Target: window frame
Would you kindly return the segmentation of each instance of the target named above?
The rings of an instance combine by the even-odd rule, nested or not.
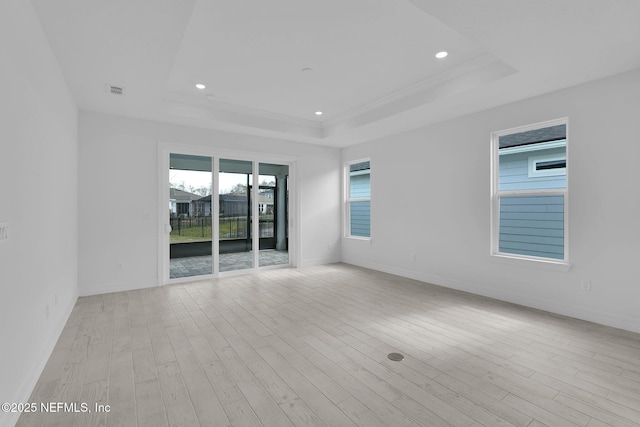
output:
[[[371,158],[361,158],[356,160],[351,160],[344,163],[344,233],[344,237],[346,238],[358,240],[370,241],[372,233],[371,224],[372,211],[371,207],[372,181],[372,172]],[[363,197],[351,198],[350,195],[351,175],[350,170],[351,165],[360,163],[369,162],[369,197]],[[351,202],[364,202],[366,201],[370,202],[369,219],[370,223],[369,232],[369,236],[360,236],[351,234]]]
[[[490,256],[509,261],[513,260],[518,263],[525,262],[534,262],[540,265],[558,266],[565,272],[570,268],[569,259],[569,163],[569,121],[566,117],[503,130],[491,133],[491,214],[490,212],[491,223]],[[562,169],[566,182],[565,188],[560,189],[511,190],[500,191],[499,186],[500,163],[499,138],[504,136],[559,125],[566,125],[565,146],[565,155],[566,167]],[[563,231],[564,245],[563,254],[564,258],[560,259],[520,254],[505,252],[500,252],[499,240],[500,236],[500,198],[512,196],[557,196],[562,195],[564,202]],[[532,156],[528,159],[529,165],[529,176],[531,176],[531,170],[532,158],[541,157],[546,157],[544,154],[540,156]],[[515,151],[519,147],[514,147],[509,151]],[[530,151],[529,147],[521,151]],[[545,176],[561,175],[558,173]],[[537,177],[546,175],[533,175]]]

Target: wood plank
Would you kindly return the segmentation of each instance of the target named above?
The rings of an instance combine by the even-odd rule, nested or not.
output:
[[[257,426],[268,425],[355,426],[481,425],[530,427],[575,425],[595,427],[640,425],[640,335],[382,273],[342,264],[273,270],[254,275],[234,276],[156,288],[79,298],[31,397],[35,402],[102,402],[113,407],[107,414],[22,414],[17,426],[163,426],[176,425]],[[403,362],[390,362],[386,356],[393,351],[405,354]]]

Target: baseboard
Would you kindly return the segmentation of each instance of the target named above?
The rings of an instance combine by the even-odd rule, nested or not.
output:
[[[157,282],[148,281],[142,282],[137,281],[135,282],[128,282],[116,283],[93,286],[86,288],[81,287],[80,292],[80,296],[87,296],[111,293],[124,291],[128,291],[149,288],[158,286]]]
[[[19,388],[14,395],[12,402],[29,402],[30,397],[38,382],[64,328],[74,308],[78,298],[78,294],[76,293],[69,304],[58,319],[52,331],[47,340],[39,358],[37,366],[35,366],[28,372],[26,377]],[[6,413],[7,417],[1,420],[0,426],[5,427],[10,427],[16,424],[21,414],[18,412],[16,413]]]
[[[432,284],[452,289],[458,290],[507,302],[570,317],[636,333],[640,333],[640,317],[634,318],[625,317],[618,314],[569,304],[560,303],[536,297],[526,296],[485,286],[480,283],[469,283],[432,274],[399,268],[394,266],[371,262],[361,258],[345,257],[343,262],[354,265]]]
[[[80,296],[87,296],[142,289],[159,286],[158,282],[154,280],[147,281],[136,281],[105,284],[80,288]],[[301,261],[299,267],[322,265],[339,262],[339,260],[334,257],[327,257],[305,260]],[[255,270],[248,271],[246,270],[239,270],[232,272],[224,272],[222,276],[227,276],[237,274],[255,273]],[[185,278],[184,282],[189,282],[199,280],[196,276],[189,278]],[[274,268],[282,268],[282,266],[274,266]],[[174,283],[180,283],[180,280],[179,280]],[[263,270],[268,268],[263,268]]]
[[[340,260],[335,258],[336,257],[327,257],[323,258],[320,258],[301,260],[298,266],[299,267],[306,267],[313,266],[330,264],[340,262]]]

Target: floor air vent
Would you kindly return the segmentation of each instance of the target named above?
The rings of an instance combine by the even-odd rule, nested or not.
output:
[[[389,355],[388,353],[388,358],[393,361],[401,361],[404,359],[404,355],[403,355],[399,353],[390,353]]]

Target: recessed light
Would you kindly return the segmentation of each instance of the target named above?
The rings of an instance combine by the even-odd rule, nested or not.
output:
[[[321,111],[317,111],[316,110],[315,115],[319,116],[323,115],[323,112]]]
[[[443,51],[436,53],[435,57],[439,59],[442,59],[448,56],[448,52],[444,51]]]
[[[200,90],[202,90],[206,88],[207,87],[203,84],[199,83],[195,85],[196,88]]]
[[[308,67],[304,67],[306,68],[302,68],[301,71],[304,72],[309,72],[313,71],[313,69]]]

